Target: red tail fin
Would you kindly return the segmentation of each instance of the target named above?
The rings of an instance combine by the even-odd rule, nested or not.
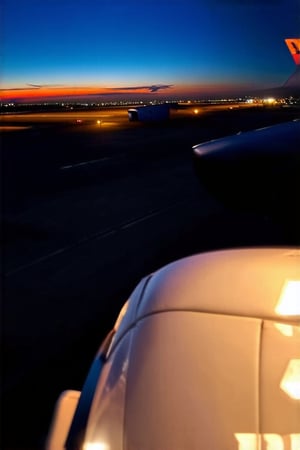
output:
[[[296,38],[292,39],[285,39],[285,42],[292,56],[294,61],[297,66],[300,65],[300,38]]]

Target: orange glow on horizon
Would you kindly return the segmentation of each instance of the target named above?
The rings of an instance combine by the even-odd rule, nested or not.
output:
[[[198,84],[186,84],[166,85],[154,91],[151,91],[151,86],[115,87],[75,86],[46,86],[41,85],[31,86],[31,85],[15,88],[2,88],[0,91],[0,101],[5,102],[25,102],[52,101],[62,101],[78,97],[92,100],[94,96],[96,101],[98,96],[104,98],[110,95],[118,96],[123,95],[127,95],[167,96],[178,96],[193,98],[198,98],[204,96],[230,96],[241,95],[239,94],[248,88],[239,84],[219,83],[207,83],[203,82]],[[172,91],[168,89],[172,86]]]
[[[16,101],[34,101],[52,99],[50,100],[75,97],[102,96],[114,94],[115,95],[132,93],[137,94],[148,94],[149,90],[146,88],[142,88],[131,90],[119,88],[115,89],[109,88],[87,87],[24,87],[26,88],[4,89],[0,92],[0,100],[5,102]]]

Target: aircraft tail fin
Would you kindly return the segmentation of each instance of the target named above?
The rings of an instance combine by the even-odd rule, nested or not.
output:
[[[284,40],[292,56],[294,61],[297,66],[300,66],[300,38],[289,38]]]

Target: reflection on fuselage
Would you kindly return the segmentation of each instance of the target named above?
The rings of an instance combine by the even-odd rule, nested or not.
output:
[[[283,436],[278,434],[268,433],[261,434],[249,433],[235,433],[235,436],[238,442],[238,450],[298,450],[300,447],[300,434],[291,434]]]

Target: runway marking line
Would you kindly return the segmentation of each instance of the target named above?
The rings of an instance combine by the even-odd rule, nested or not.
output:
[[[154,217],[180,205],[182,202],[182,200],[161,209],[151,211],[143,216],[137,218],[126,222],[122,223],[115,227],[101,231],[93,233],[91,235],[83,237],[73,244],[66,247],[61,248],[48,254],[34,260],[26,264],[24,264],[9,271],[3,276],[8,277],[21,271],[43,262],[51,258],[66,252],[74,249],[94,239],[102,239],[108,236],[116,234],[124,229],[129,228],[152,217]]]
[[[106,157],[99,159],[95,160],[91,160],[85,161],[79,163],[62,166],[61,165],[60,170],[66,170],[74,168],[81,166],[92,164],[93,164],[106,161],[112,159],[111,157]]]

